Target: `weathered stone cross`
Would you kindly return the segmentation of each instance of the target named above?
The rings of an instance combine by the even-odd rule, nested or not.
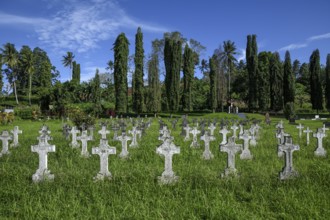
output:
[[[45,180],[52,180],[54,179],[54,175],[50,173],[50,170],[48,170],[48,153],[51,152],[55,152],[55,145],[50,145],[45,141],[44,140],[46,139],[40,139],[38,145],[35,145],[31,146],[31,151],[39,154],[39,166],[34,175],[33,173],[32,180],[36,183]],[[49,136],[46,134],[42,134],[47,136]]]
[[[87,134],[87,130],[86,130],[82,131],[82,132],[81,136],[77,137],[77,140],[80,140],[82,144],[82,147],[81,156],[86,158],[90,157],[90,155],[88,151],[88,144],[87,142],[93,139],[92,138],[92,137]]]
[[[310,137],[309,133],[312,133],[312,130],[309,129],[309,127],[307,127],[306,130],[303,130],[304,133],[306,133],[307,139],[306,143],[307,143],[308,146],[310,142]]]
[[[129,130],[128,133],[131,134],[132,134],[132,141],[130,145],[128,146],[135,148],[133,147],[138,147],[137,136],[137,135],[141,133],[141,130],[138,130],[136,126],[135,126],[131,128],[133,129],[131,130]]]
[[[242,150],[242,145],[240,144],[236,144],[234,141],[236,140],[232,137],[231,136],[228,140],[228,143],[224,145],[220,145],[220,150],[221,152],[225,152],[228,154],[227,165],[226,169],[225,169],[224,173],[221,174],[222,177],[226,177],[230,175],[234,175],[234,177],[237,173],[237,171],[235,167],[235,154]]]
[[[318,147],[317,148],[314,152],[314,154],[315,156],[324,157],[326,156],[326,151],[323,147],[322,139],[327,136],[326,135],[325,133],[324,133],[322,128],[319,128],[317,131],[317,133],[313,133],[313,137],[317,138],[317,143]]]
[[[231,129],[233,130],[233,135],[232,138],[233,136],[236,140],[237,136],[237,131],[239,128],[235,123],[232,127],[231,125]]]
[[[18,126],[15,126],[13,130],[11,130],[11,132],[13,135],[13,144],[12,142],[11,147],[18,147],[19,145],[18,138],[18,134],[22,134],[22,130],[21,129],[20,131]]]
[[[298,172],[294,170],[293,165],[293,161],[292,156],[293,152],[300,149],[299,145],[294,145],[292,142],[292,138],[289,136],[288,135],[285,139],[285,143],[278,146],[279,150],[279,151],[283,151],[285,154],[285,165],[282,171],[281,173],[280,171],[279,177],[281,180],[288,179],[294,177],[298,175]]]
[[[77,127],[73,126],[70,132],[72,136],[72,140],[70,146],[71,144],[72,148],[78,148],[80,146],[78,142],[77,141],[77,134],[81,132],[75,128]]]
[[[174,174],[172,167],[172,159],[174,154],[179,154],[180,152],[180,148],[175,145],[170,139],[165,139],[165,141],[156,149],[156,153],[162,155],[164,155],[165,159],[165,169],[163,173],[162,172],[162,176],[158,177],[159,183],[164,184],[170,184],[175,182],[178,181],[179,177]]]
[[[245,130],[243,134],[244,135],[240,135],[239,138],[240,139],[244,141],[243,144],[243,150],[241,154],[240,155],[240,159],[244,159],[248,160],[253,158],[249,149],[249,141],[250,141],[252,137],[249,135],[249,131],[247,130]]]
[[[302,134],[302,129],[305,127],[303,126],[302,125],[300,122],[299,126],[296,126],[297,129],[299,129],[299,138],[301,138]]]
[[[101,129],[100,131],[99,129],[98,133],[101,135],[101,139],[107,139],[107,134],[111,134],[110,133],[109,129],[108,131],[105,125],[103,125]]]
[[[212,159],[213,157],[214,159],[214,156],[210,150],[210,142],[215,140],[215,137],[211,135],[209,135],[208,131],[206,131],[203,136],[200,137],[201,140],[204,141],[205,145],[205,149],[203,153],[203,159],[208,160]]]
[[[126,135],[126,132],[122,132],[122,135],[117,137],[116,141],[121,141],[122,145],[122,150],[120,154],[119,155],[120,158],[128,158],[129,153],[127,149],[127,141],[132,140],[132,138],[131,137]]]
[[[214,130],[216,129],[216,125],[215,127],[214,123],[211,123],[208,127],[208,128],[210,131],[210,136],[214,136]]]
[[[108,145],[108,140],[106,139],[102,139],[101,138],[99,147],[96,147],[92,148],[92,154],[98,154],[100,157],[100,170],[98,174],[94,177],[94,180],[104,180],[104,178],[112,179],[112,175],[111,173],[108,169],[108,158],[110,154],[116,154],[116,148]]]
[[[184,128],[185,132],[185,136],[184,141],[189,141],[190,139],[190,133],[191,127],[190,129],[189,124],[187,124]]]
[[[2,141],[2,151],[0,153],[0,157],[2,157],[2,155],[6,154],[10,154],[9,150],[8,149],[8,141],[11,140],[12,140],[12,136],[10,135],[8,131],[4,130],[0,136],[0,140]]]
[[[228,131],[226,126],[224,126],[219,132],[221,135],[222,133],[223,138],[221,143],[219,144],[223,145],[227,143],[227,134],[231,132],[229,130]]]
[[[197,140],[197,135],[201,133],[197,128],[198,127],[194,127],[190,132],[193,136],[193,140],[190,146],[191,147],[199,147],[198,138]]]

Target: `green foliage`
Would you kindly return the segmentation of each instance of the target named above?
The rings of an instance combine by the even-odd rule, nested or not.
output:
[[[214,55],[211,59],[210,57],[209,63],[210,69],[209,73],[210,85],[209,98],[210,108],[214,113],[218,105],[217,103],[216,90],[216,75],[217,67],[215,58]]]
[[[323,109],[323,98],[321,80],[320,73],[321,75],[320,58],[319,50],[318,49],[314,51],[313,52],[310,58],[309,68],[310,76],[310,83],[311,93],[310,91],[311,98],[312,108],[318,111]]]
[[[265,111],[269,110],[270,106],[270,60],[272,56],[272,52],[260,52],[258,56],[258,67],[257,71],[258,79],[258,101],[259,109],[263,111]]]
[[[284,111],[283,111],[286,118],[286,119],[290,120],[288,119],[293,119],[295,118],[295,114],[294,103],[292,102],[287,102],[284,106]]]
[[[143,81],[144,73],[144,57],[143,40],[143,36],[140,26],[137,31],[137,33],[135,37],[135,55],[134,59],[135,67],[135,71],[133,81],[134,81],[133,98],[133,111],[134,109],[137,113],[141,113],[146,111],[145,107],[144,92],[144,79]]]
[[[192,81],[194,77],[194,54],[192,49],[186,44],[184,51],[183,58],[183,90],[182,103],[182,107],[184,111],[191,111],[193,110],[192,91]]]
[[[129,43],[124,33],[121,33],[117,38],[114,44],[114,80],[115,86],[116,108],[116,112],[119,113],[126,113],[128,110],[128,99],[127,95],[128,89],[127,77],[128,67]]]
[[[166,72],[165,79],[165,83],[167,99],[168,105],[170,109],[169,110],[175,112],[179,110],[180,92],[180,75],[182,55],[181,52],[182,44],[181,40],[177,40],[177,41],[171,38],[166,38],[165,40],[164,55],[164,60]]]
[[[92,102],[94,103],[93,114],[94,115],[97,117],[101,114],[103,110],[101,104],[101,92],[100,81],[99,72],[97,68],[95,76],[92,82],[92,92],[91,90],[92,98]]]
[[[80,64],[77,64],[76,61],[73,61],[72,64],[72,82],[77,83],[75,84],[80,84]]]
[[[10,112],[9,113],[5,112],[0,112],[0,123],[3,125],[12,124],[15,118],[15,117],[14,113]]]
[[[282,67],[279,54],[278,52],[274,52],[270,60],[270,79],[271,85],[270,92],[271,98],[270,96],[271,110],[275,111],[279,111],[283,109],[283,74]]]
[[[67,114],[77,128],[80,128],[84,123],[86,126],[90,126],[95,125],[95,118],[89,115],[84,112],[79,108],[71,106],[72,107],[67,108]]]
[[[310,98],[310,96],[308,92],[306,91],[306,87],[304,85],[299,83],[295,83],[295,103],[298,107],[302,109],[311,108],[311,106],[309,102]]]
[[[14,108],[14,112],[16,116],[22,119],[24,119],[37,120],[41,115],[40,109],[39,106],[33,105],[31,106],[19,106]]]
[[[285,56],[285,58],[283,68],[283,100],[285,105],[289,102],[294,102],[295,94],[295,78],[292,67],[290,55],[289,51],[286,51]]]
[[[330,53],[329,55],[328,53],[326,62],[325,77],[326,77],[325,80],[325,91],[326,107],[329,112],[330,110]]]
[[[248,35],[247,38],[246,57],[247,67],[249,79],[249,100],[248,104],[251,111],[257,110],[258,108],[258,95],[257,97],[258,89],[258,78],[257,74],[258,62],[258,50],[257,46],[256,35]]]
[[[159,60],[156,52],[154,48],[150,59],[148,62],[148,89],[147,108],[148,112],[151,112],[156,113],[161,111],[161,100],[162,102],[161,95],[161,87],[159,77]]]

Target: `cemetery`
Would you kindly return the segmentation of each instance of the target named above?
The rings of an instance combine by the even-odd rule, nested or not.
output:
[[[215,113],[197,117],[189,115],[183,124],[181,115],[173,116],[180,123],[173,129],[170,116],[165,114],[158,118],[150,117],[143,120],[111,118],[95,124],[93,131],[83,128],[77,129],[70,120],[64,122],[60,120],[38,121],[17,120],[12,124],[1,126],[0,187],[1,203],[0,210],[3,216],[20,218],[41,216],[45,218],[80,218],[98,215],[110,218],[124,217],[131,218],[194,218],[215,218],[219,216],[226,218],[322,218],[328,215],[330,211],[326,208],[330,201],[329,182],[329,159],[326,153],[330,144],[329,133],[320,121],[310,120],[299,121],[299,126],[290,124],[281,118],[274,117],[269,125],[264,122],[261,114],[246,114],[248,119],[239,127],[240,119],[235,114]],[[112,127],[121,127],[115,139]],[[255,146],[251,145],[252,136],[255,136]],[[141,127],[147,127],[140,138]],[[182,127],[188,132],[181,136]],[[201,131],[204,126],[206,130],[202,136]],[[69,139],[64,131],[70,132]],[[239,135],[241,126],[244,132]],[[185,135],[190,134],[190,139]]]

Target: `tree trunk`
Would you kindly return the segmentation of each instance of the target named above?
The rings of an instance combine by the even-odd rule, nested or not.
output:
[[[32,83],[32,76],[33,75],[29,74],[29,96],[28,94],[29,98],[29,104],[31,107],[31,97]]]
[[[16,85],[16,81],[13,82],[14,86],[14,92],[17,105],[19,104],[17,94]]]

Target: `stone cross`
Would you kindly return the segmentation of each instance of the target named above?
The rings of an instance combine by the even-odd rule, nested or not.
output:
[[[161,184],[168,184],[175,183],[177,180],[178,182],[179,177],[174,174],[172,167],[172,159],[174,154],[179,154],[180,152],[180,148],[175,145],[170,139],[166,139],[156,150],[156,153],[162,155],[164,155],[165,159],[165,169],[161,176],[157,178]]]
[[[251,136],[250,144],[251,146],[255,146],[257,145],[256,138],[255,133],[256,135],[256,127],[255,125],[251,125],[250,129],[249,129]]]
[[[92,138],[92,137],[88,135],[86,130],[82,131],[82,132],[81,136],[77,137],[77,140],[80,140],[82,144],[82,147],[81,156],[86,158],[90,157],[90,155],[88,151],[88,146],[87,142],[93,139]]]
[[[302,129],[305,127],[303,126],[302,125],[300,122],[299,126],[296,126],[297,129],[299,129],[299,138],[301,138],[302,134]]]
[[[284,152],[285,154],[285,165],[282,171],[281,173],[280,171],[279,178],[282,180],[288,179],[294,177],[298,175],[298,172],[294,170],[293,165],[293,161],[292,156],[293,152],[300,149],[299,145],[294,145],[292,142],[292,138],[289,136],[288,135],[285,139],[285,143],[278,146],[279,150]]]
[[[72,140],[70,146],[71,144],[72,148],[79,148],[80,145],[79,144],[77,141],[77,134],[81,132],[75,128],[77,127],[73,126],[70,132],[72,136]]]
[[[51,132],[49,130],[48,126],[44,125],[43,125],[39,131],[39,134],[50,134]]]
[[[231,132],[229,130],[228,131],[226,126],[224,126],[219,132],[221,135],[222,133],[223,138],[221,143],[219,144],[223,145],[227,143],[227,134]]]
[[[240,155],[240,159],[243,159],[248,160],[253,158],[249,149],[249,141],[251,140],[252,136],[251,137],[248,130],[245,130],[243,134],[244,135],[240,135],[239,138],[240,139],[244,141],[243,144],[243,150],[241,154]]]
[[[13,144],[12,142],[11,147],[18,147],[19,145],[18,138],[18,134],[22,134],[22,130],[21,129],[20,131],[18,126],[15,126],[13,130],[11,130],[11,132],[13,135]]]
[[[69,140],[70,132],[71,128],[70,125],[66,124],[63,126],[63,135],[64,135],[66,140]]]
[[[117,140],[117,135],[119,128],[120,130],[119,126],[115,125],[112,127],[113,132],[114,130],[113,140]]]
[[[290,136],[290,135],[284,132],[284,128],[280,127],[278,127],[277,130],[276,134],[276,138],[278,138],[278,145],[283,145],[285,142],[285,138],[289,136]],[[284,155],[283,151],[282,151],[278,149],[278,157],[282,157]]]
[[[122,132],[122,135],[117,137],[116,141],[121,141],[122,145],[122,150],[120,154],[119,155],[120,158],[128,158],[129,153],[127,149],[127,141],[132,140],[132,138],[126,135],[126,132]]]
[[[132,141],[130,145],[128,146],[135,148],[133,147],[138,147],[137,136],[137,135],[141,133],[141,131],[136,128],[138,127],[132,127],[132,130],[129,130],[128,133],[131,134],[132,134]]]
[[[309,127],[307,127],[306,130],[303,130],[304,134],[305,132],[307,137],[307,143],[306,141],[307,145],[309,145],[310,141],[310,137],[309,133],[312,133],[312,130],[309,129]]]
[[[108,145],[108,140],[106,139],[101,139],[100,141],[100,145],[97,147],[92,148],[92,154],[98,154],[100,157],[100,170],[98,174],[94,177],[94,180],[104,180],[104,178],[110,179],[112,178],[112,174],[111,173],[108,169],[108,162],[109,164],[108,158],[110,154],[116,154],[116,148]]]
[[[233,130],[233,135],[232,138],[233,136],[236,140],[237,136],[237,131],[239,128],[235,123],[232,127],[231,125],[231,129]]]
[[[92,141],[93,139],[94,141],[94,133],[95,127],[93,125],[89,125],[91,126],[88,126],[89,135]]]
[[[211,123],[208,127],[208,128],[210,131],[210,135],[213,136],[214,136],[214,130],[216,129],[216,125],[215,127],[214,123]]]
[[[228,143],[224,145],[220,145],[220,150],[221,152],[225,152],[228,154],[227,165],[227,166],[224,172],[221,176],[224,177],[231,175],[234,175],[234,177],[237,173],[237,171],[235,167],[235,155],[240,151],[242,151],[242,146],[241,144],[237,144],[235,143],[235,139],[232,137],[228,139]]]
[[[9,150],[8,149],[8,141],[11,140],[12,140],[12,136],[10,135],[8,131],[4,130],[0,136],[0,140],[2,141],[2,151],[0,153],[0,157],[2,157],[2,155],[6,154],[10,154]]]
[[[242,124],[239,124],[239,130],[240,128],[239,135],[243,135],[244,131],[244,128]]]
[[[282,119],[279,123],[278,121],[278,125],[277,123],[276,128],[284,128]]]
[[[324,134],[325,133],[326,133],[327,130],[329,130],[329,128],[326,128],[324,123],[322,129]]]
[[[190,129],[189,124],[187,124],[184,128],[186,136],[185,134],[184,142],[185,141],[189,141],[190,139],[190,133],[191,127]]]
[[[201,133],[197,128],[198,127],[194,127],[190,132],[193,136],[193,140],[190,146],[191,147],[199,147],[198,138],[197,140],[197,135]]]
[[[32,180],[36,183],[45,180],[53,180],[54,178],[54,174],[51,174],[49,169],[48,171],[48,153],[51,152],[55,152],[55,145],[50,145],[46,142],[40,142],[38,143],[40,144],[31,146],[31,151],[39,154],[39,166],[34,175],[33,173]]]
[[[97,132],[101,135],[101,139],[107,139],[107,134],[110,134],[110,132],[111,131],[107,130],[106,126],[102,126],[101,130],[100,130]]]
[[[52,140],[52,138],[49,134],[45,133],[43,134],[42,134],[38,137],[37,138],[38,142],[39,140],[39,145],[44,144],[49,145],[48,141],[51,140]]]
[[[211,135],[206,131],[203,136],[200,137],[201,140],[204,141],[205,145],[205,149],[203,153],[203,159],[208,160],[212,159],[213,157],[214,159],[214,156],[210,150],[210,142],[215,140],[215,137]]]
[[[313,133],[313,137],[317,138],[317,143],[318,147],[317,148],[314,152],[315,157],[316,156],[325,157],[326,155],[326,150],[323,148],[322,139],[327,136],[326,135],[325,132],[324,134],[322,128],[319,128],[317,131],[317,133]]]
[[[166,129],[162,131],[162,134],[163,135],[159,136],[158,140],[160,140],[164,142],[166,138],[167,140],[168,138],[173,140],[174,138],[170,136],[171,132],[168,130]],[[166,127],[165,125],[164,129]]]

